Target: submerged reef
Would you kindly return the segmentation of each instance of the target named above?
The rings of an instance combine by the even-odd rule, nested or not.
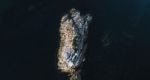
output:
[[[80,72],[80,68],[79,68],[81,64],[84,60],[84,54],[87,46],[87,42],[88,26],[92,19],[92,17],[88,14],[84,16],[81,16],[79,11],[73,8],[73,9],[70,10],[70,12],[62,17],[59,32],[60,30],[60,44],[58,52],[58,69],[59,69],[63,72],[67,73],[71,76],[70,79],[73,80],[80,80],[79,74]]]

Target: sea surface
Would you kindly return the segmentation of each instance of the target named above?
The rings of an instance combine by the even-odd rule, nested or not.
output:
[[[0,44],[1,48],[0,52],[1,70],[0,69],[1,75],[0,80],[63,80],[67,80],[67,75],[60,72],[57,68],[57,52],[59,45],[59,32],[60,20],[62,16],[68,12],[71,8],[75,8],[81,11],[82,16],[87,13],[91,14],[94,17],[89,27],[88,41],[88,45],[85,56],[87,58],[83,64],[82,71],[81,75],[83,80],[149,80],[150,72],[149,67],[150,69],[150,23],[150,0],[0,0],[0,26],[1,40]]]

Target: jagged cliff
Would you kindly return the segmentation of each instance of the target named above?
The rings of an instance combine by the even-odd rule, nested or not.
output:
[[[61,37],[60,41],[60,45],[58,53],[58,68],[63,72],[69,73],[70,76],[71,74],[71,78],[69,79],[79,79],[79,74],[80,70],[78,68],[83,61],[84,59],[84,55],[83,55],[85,52],[87,45],[86,41],[88,30],[88,25],[92,18],[89,14],[85,15],[86,16],[81,16],[79,11],[75,9],[71,9],[69,14],[64,15],[61,20],[60,29],[60,37]]]

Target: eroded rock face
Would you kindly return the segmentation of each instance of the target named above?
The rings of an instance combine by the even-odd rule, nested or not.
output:
[[[83,62],[84,57],[83,53],[84,54],[87,44],[86,41],[88,30],[88,25],[90,22],[92,18],[89,14],[85,15],[86,16],[81,16],[79,11],[75,9],[71,9],[69,13],[69,14],[64,15],[61,20],[60,29],[60,45],[58,53],[58,68],[63,72],[71,73],[75,72],[77,67]]]

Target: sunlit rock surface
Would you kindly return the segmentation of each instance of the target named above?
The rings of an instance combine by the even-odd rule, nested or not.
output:
[[[87,45],[86,41],[88,30],[88,25],[92,18],[89,14],[85,15],[86,16],[81,16],[79,11],[75,9],[71,9],[69,13],[69,14],[64,15],[61,20],[60,29],[60,37],[61,37],[60,41],[60,45],[58,53],[58,67],[62,72],[66,72],[72,74],[76,72],[78,70],[76,70],[80,65],[83,61],[84,59],[84,55],[83,55],[86,49]]]

